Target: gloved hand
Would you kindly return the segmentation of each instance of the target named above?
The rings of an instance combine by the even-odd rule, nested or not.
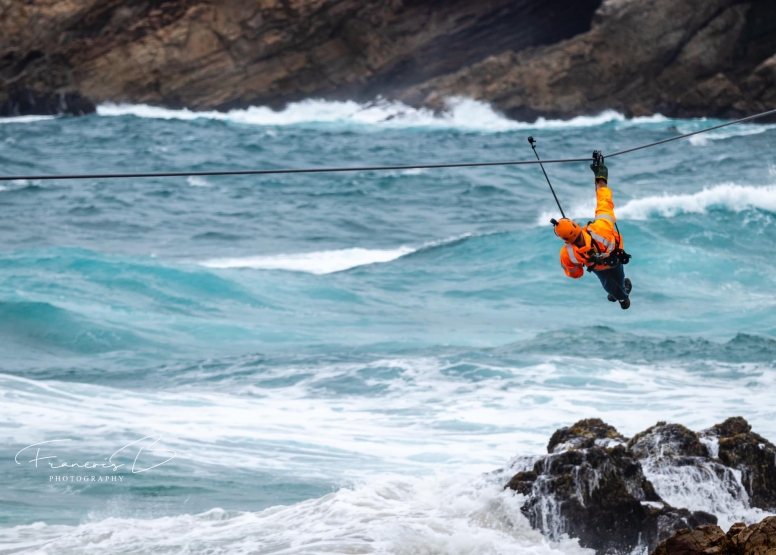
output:
[[[595,179],[604,178],[608,183],[608,169],[605,164],[599,164],[594,163],[590,165],[591,170],[595,173]]]

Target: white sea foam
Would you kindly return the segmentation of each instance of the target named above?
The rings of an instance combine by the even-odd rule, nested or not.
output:
[[[741,212],[746,210],[755,209],[776,212],[776,186],[765,186],[761,187],[740,185],[729,183],[703,189],[696,193],[677,195],[666,194],[628,201],[618,212],[620,216],[638,220],[644,220],[655,214],[665,217],[673,217],[679,214],[688,213],[705,213],[709,210],[716,207],[735,212]]]
[[[30,115],[28,116],[6,117],[0,118],[0,124],[17,123],[27,123],[50,120],[55,118],[55,116]]]
[[[671,218],[681,214],[705,214],[711,209],[718,208],[738,213],[744,211],[753,209],[776,212],[776,186],[750,186],[727,183],[705,188],[699,192],[678,195],[668,193],[631,200],[616,209],[618,218],[637,220],[646,220],[653,216]],[[573,205],[569,213],[570,217],[580,219],[593,218],[595,210],[594,201]],[[556,217],[556,212],[543,212],[537,220],[537,225],[545,225],[551,217]]]
[[[742,414],[764,437],[776,437],[776,428],[768,414],[775,377],[766,367],[736,365],[737,380],[724,365],[698,379],[698,371],[668,364],[633,364],[584,358],[525,356],[516,367],[485,359],[471,366],[434,357],[389,358],[366,363],[299,363],[262,368],[261,380],[291,379],[286,387],[262,387],[256,376],[242,380],[244,367],[237,365],[222,382],[213,381],[208,369],[190,370],[189,386],[152,390],[135,390],[72,382],[40,381],[0,374],[0,396],[3,400],[4,442],[16,446],[57,438],[75,438],[85,451],[98,456],[116,444],[154,433],[163,435],[163,448],[175,450],[188,464],[364,484],[290,507],[237,515],[218,514],[143,520],[106,520],[69,528],[52,526],[0,528],[0,542],[33,553],[148,552],[163,545],[178,553],[235,553],[261,552],[275,548],[284,553],[356,552],[393,553],[504,553],[522,551],[547,553],[553,547],[531,532],[519,515],[518,499],[492,485],[471,483],[478,473],[498,469],[514,454],[531,455],[541,453],[552,430],[583,418],[601,417],[628,436],[654,423],[656,416],[700,430],[733,414]],[[327,384],[351,380],[382,388],[379,397],[329,391]],[[561,548],[567,555],[577,548],[568,542]],[[406,475],[386,478],[388,472]]]
[[[43,186],[43,182],[39,180],[16,179],[9,182],[3,182],[7,185],[0,185],[0,192],[7,191],[11,191],[21,189],[29,185],[32,185],[40,187]],[[10,183],[10,185],[7,184]]]
[[[416,250],[408,247],[387,250],[356,248],[293,254],[285,254],[270,256],[214,259],[201,262],[202,266],[217,269],[244,268],[262,270],[283,270],[316,274],[327,274],[346,270],[361,266],[392,261]]]
[[[725,367],[699,381],[697,371],[661,364],[637,365],[586,358],[546,357],[514,367],[481,362],[482,379],[472,380],[458,373],[461,363],[429,357],[291,367],[267,367],[262,380],[300,375],[289,386],[262,388],[255,379],[220,390],[179,387],[167,390],[134,390],[79,383],[33,380],[0,374],[0,396],[4,404],[4,438],[9,445],[24,445],[59,437],[72,437],[97,455],[120,441],[152,433],[163,434],[163,444],[191,464],[344,481],[362,485],[288,507],[277,507],[258,513],[211,512],[191,517],[98,520],[75,527],[37,525],[0,528],[0,544],[31,553],[144,553],[163,548],[178,553],[308,553],[548,553],[556,548],[566,554],[583,554],[573,541],[554,546],[530,529],[519,511],[520,498],[476,474],[498,468],[513,454],[540,454],[552,430],[585,417],[602,417],[628,436],[654,423],[655,415],[699,429],[733,414],[742,414],[767,438],[776,434],[768,409],[775,378],[767,367],[736,367],[741,379],[731,380]],[[380,397],[326,393],[325,382],[361,377],[376,369],[391,369]],[[122,432],[106,436],[96,431],[117,428]]]
[[[232,110],[228,112],[179,110],[173,110],[145,105],[105,104],[98,107],[97,111],[100,116],[124,116],[129,115],[144,118],[191,121],[197,119],[207,119],[252,125],[277,126],[308,124],[345,124],[376,125],[392,128],[412,128],[416,127],[449,128],[494,132],[529,129],[554,129],[597,126],[612,122],[634,125],[663,122],[667,119],[659,115],[628,120],[620,113],[609,110],[595,116],[582,116],[567,120],[547,120],[541,117],[534,123],[527,123],[510,120],[497,112],[488,103],[462,98],[455,98],[448,101],[448,110],[439,114],[424,108],[417,109],[398,102],[380,100],[365,104],[348,101],[307,100],[289,104],[283,111],[274,111],[266,107],[253,107],[243,110]]]
[[[514,454],[533,455],[544,451],[548,437],[556,428],[584,418],[601,416],[627,436],[653,425],[657,406],[661,417],[701,430],[733,414],[741,414],[765,437],[776,437],[776,428],[766,414],[776,377],[761,367],[735,368],[741,379],[729,380],[730,369],[722,366],[718,375],[708,373],[700,383],[696,372],[671,365],[635,365],[591,359],[525,356],[522,366],[512,367],[482,362],[466,370],[480,376],[476,381],[460,373],[460,362],[427,357],[383,359],[368,363],[300,364],[263,369],[260,381],[239,379],[245,367],[226,369],[217,390],[199,390],[193,385],[158,391],[134,391],[87,384],[34,381],[0,374],[0,396],[4,404],[4,435],[8,444],[28,444],[56,437],[77,437],[98,455],[121,438],[93,433],[95,429],[110,429],[120,420],[124,435],[163,433],[165,446],[192,463],[320,477],[335,480],[362,479],[385,471],[419,474],[445,469],[470,476],[499,467]],[[371,395],[346,395],[327,389],[327,384],[349,382],[381,390],[379,402]],[[215,383],[205,369],[187,376],[190,383]],[[730,394],[711,407],[702,401],[724,389]],[[261,387],[262,380],[290,379],[287,387]],[[688,404],[688,391],[698,401]]]
[[[750,524],[760,521],[771,513],[750,506],[748,495],[742,483],[741,471],[729,468],[714,462],[704,462],[693,465],[672,463],[662,464],[658,457],[651,457],[642,462],[645,476],[651,481],[659,495],[671,505],[692,510],[700,510],[717,515],[721,527],[726,530],[736,522],[743,522]]]
[[[224,269],[241,268],[263,270],[281,270],[310,273],[320,275],[333,273],[367,265],[390,262],[424,248],[432,247],[459,240],[469,235],[462,236],[428,243],[416,248],[404,246],[393,249],[377,249],[353,248],[312,252],[306,253],[282,254],[266,256],[231,258],[215,259],[203,261],[200,265],[215,269]]]
[[[187,178],[187,182],[190,186],[195,187],[206,187],[204,188],[212,187],[212,184],[202,177],[196,176],[192,176]]]
[[[383,476],[366,484],[286,507],[276,507],[257,513],[229,512],[216,508],[205,513],[147,520],[110,518],[73,527],[37,524],[0,529],[0,543],[14,552],[68,555],[91,553],[141,554],[164,551],[191,555],[221,553],[240,555],[260,553],[303,554],[452,555],[509,555],[517,552],[529,555],[592,555],[594,551],[581,548],[575,539],[552,544],[532,528],[520,511],[521,498],[494,481],[481,478],[476,480],[455,476],[418,478]]]
[[[740,137],[761,134],[774,127],[771,125],[740,125],[733,128],[728,128],[724,130],[714,131],[702,134],[691,136],[689,139],[690,144],[697,146],[704,146],[713,141],[723,140],[735,137]]]

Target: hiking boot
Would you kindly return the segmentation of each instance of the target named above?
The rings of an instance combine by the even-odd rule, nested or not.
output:
[[[625,278],[624,281],[626,294],[628,294],[629,295],[632,289],[632,284],[630,279],[629,278]]]
[[[608,294],[607,298],[609,302],[616,302],[616,299],[610,294]]]
[[[629,308],[630,306],[630,300],[629,298],[623,301],[620,301],[620,305],[621,309],[625,310]]]

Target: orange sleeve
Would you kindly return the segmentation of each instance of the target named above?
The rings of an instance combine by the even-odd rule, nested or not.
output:
[[[606,186],[598,188],[596,192],[597,204],[596,202],[595,222],[589,226],[598,232],[605,231],[610,233],[615,231],[616,217],[614,211],[614,205],[611,190]]]
[[[560,255],[560,261],[564,271],[567,276],[574,279],[578,279],[584,275],[584,265],[573,263],[568,254],[566,246],[561,248]]]

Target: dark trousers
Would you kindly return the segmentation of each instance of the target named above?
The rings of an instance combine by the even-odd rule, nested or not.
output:
[[[619,264],[612,268],[598,271],[594,270],[593,272],[599,279],[605,291],[613,296],[617,301],[625,301],[628,297],[625,287],[625,277],[623,265]]]

